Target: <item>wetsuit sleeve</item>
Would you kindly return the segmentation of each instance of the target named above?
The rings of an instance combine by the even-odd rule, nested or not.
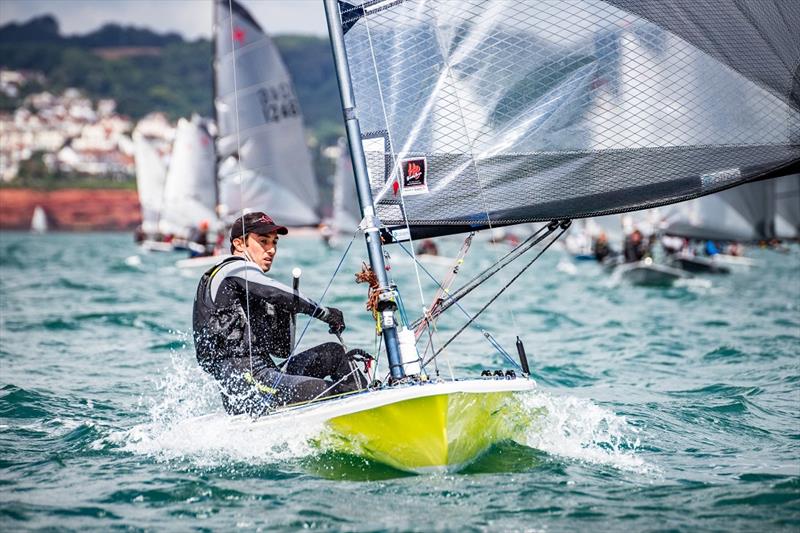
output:
[[[268,277],[256,267],[246,264],[235,266],[225,277],[235,282],[248,291],[251,296],[263,299],[275,306],[296,313],[302,313],[324,320],[328,313],[327,309],[300,293],[295,294],[291,288]]]

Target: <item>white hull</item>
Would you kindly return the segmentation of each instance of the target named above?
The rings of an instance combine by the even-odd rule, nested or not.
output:
[[[176,261],[175,266],[182,269],[206,269],[232,256],[229,254],[222,254],[220,255],[216,255],[190,258]]]
[[[749,268],[756,265],[757,261],[753,259],[741,256],[736,256],[724,254],[717,254],[712,257],[712,260],[716,263],[733,267],[738,267]]]
[[[635,285],[668,286],[681,279],[690,279],[692,275],[682,270],[664,265],[654,263],[650,259],[636,262],[621,264],[615,267],[612,273],[612,279],[617,281],[624,280]]]
[[[146,240],[139,244],[143,250],[150,252],[171,252],[175,250],[175,246],[171,243],[158,241]]]

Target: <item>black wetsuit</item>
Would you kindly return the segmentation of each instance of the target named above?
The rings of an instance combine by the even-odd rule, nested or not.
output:
[[[193,324],[196,353],[199,365],[220,383],[223,403],[227,412],[234,414],[246,413],[259,415],[274,407],[353,390],[364,386],[361,375],[351,372],[351,366],[342,346],[337,343],[326,343],[295,355],[278,366],[272,357],[287,358],[291,352],[291,321],[293,313],[303,313],[325,321],[328,310],[264,274],[257,265],[239,256],[225,260],[206,272],[200,280],[194,304]],[[339,380],[343,381],[331,388]]]

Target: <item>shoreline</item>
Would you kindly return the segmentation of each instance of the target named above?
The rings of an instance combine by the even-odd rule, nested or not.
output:
[[[141,223],[141,217],[137,191],[129,189],[94,189],[68,188],[48,190],[28,188],[0,187],[0,230],[30,230],[34,209],[38,206],[42,206],[47,218],[48,230],[67,232],[113,231],[131,231]]]

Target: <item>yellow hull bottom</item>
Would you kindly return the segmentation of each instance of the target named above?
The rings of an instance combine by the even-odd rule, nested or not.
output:
[[[525,418],[513,391],[495,392],[454,392],[409,399],[329,419],[326,424],[331,431],[323,444],[338,451],[355,454],[405,471],[422,472],[434,470],[458,470],[474,460],[495,443],[520,437],[525,431]]]

